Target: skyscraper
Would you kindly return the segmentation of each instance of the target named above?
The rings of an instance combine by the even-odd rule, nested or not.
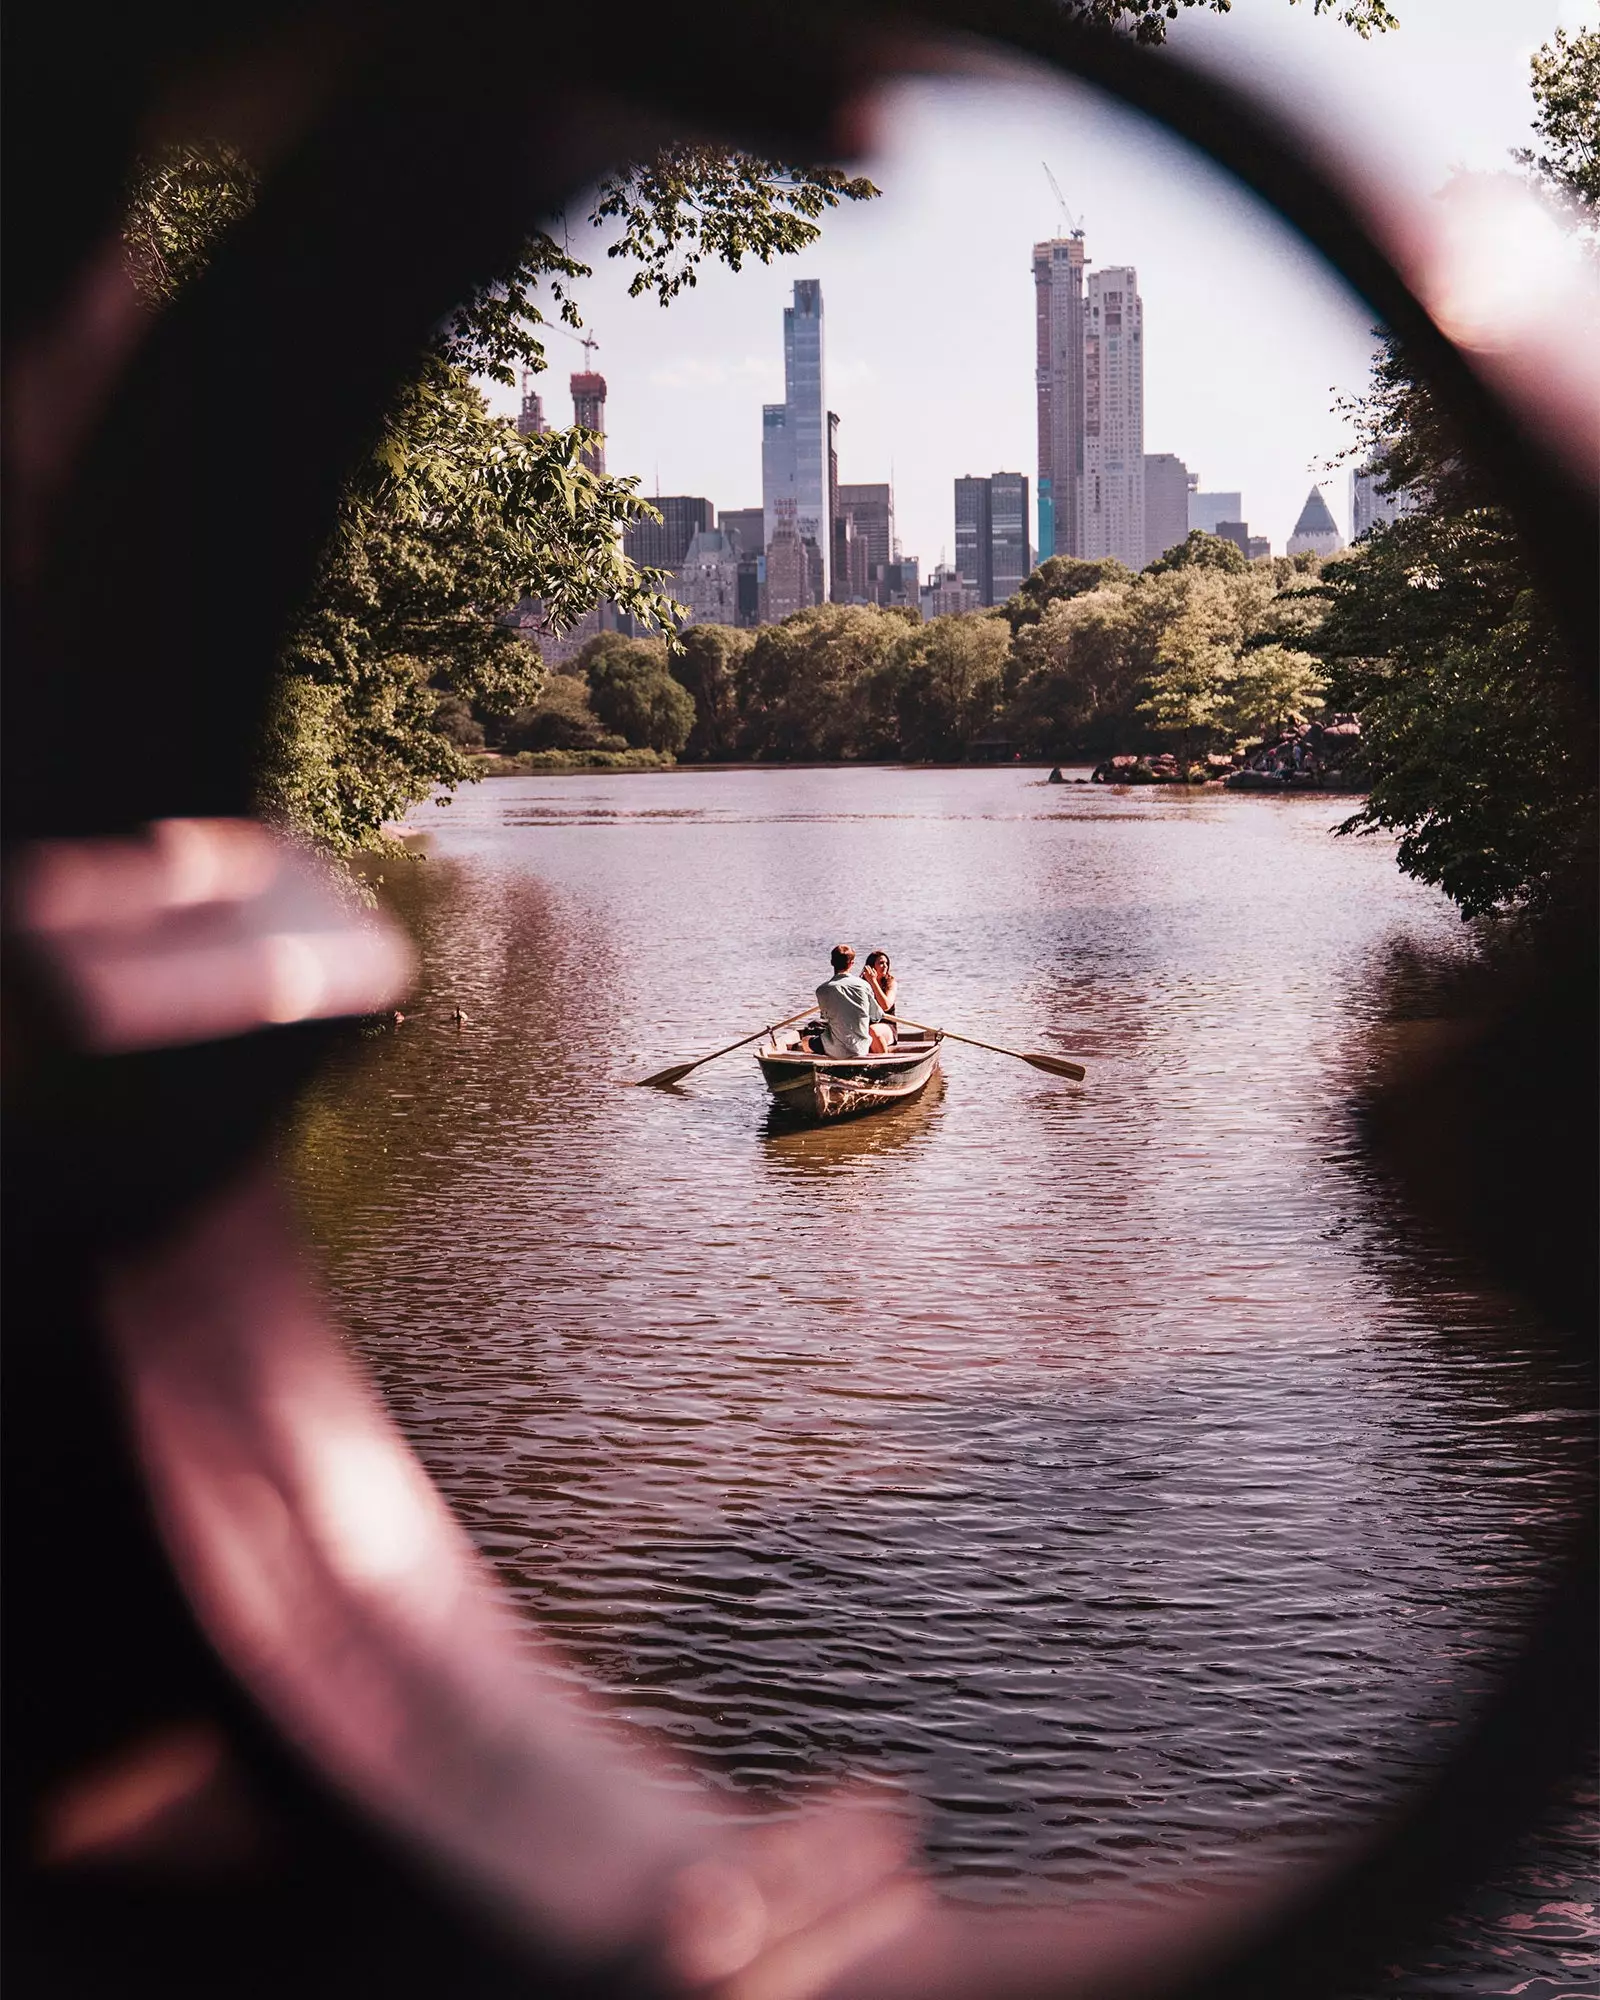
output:
[[[777,524],[767,544],[761,592],[761,614],[763,622],[776,623],[814,603],[814,566],[809,545],[798,533],[794,501],[782,498],[777,504]]]
[[[1344,541],[1318,486],[1313,486],[1286,545],[1287,554],[1313,553],[1325,557],[1336,553],[1344,547]]]
[[[1084,445],[1079,554],[1086,558],[1113,557],[1138,570],[1145,560],[1142,304],[1133,267],[1109,267],[1088,277],[1084,303]]]
[[[1414,510],[1414,501],[1407,488],[1392,493],[1382,485],[1377,467],[1370,461],[1352,470],[1351,479],[1352,540],[1359,540],[1380,525],[1389,525]]]
[[[544,416],[542,399],[538,392],[531,388],[529,375],[525,372],[523,377],[520,409],[516,426],[518,433],[524,436],[544,434],[547,428]]]
[[[841,483],[837,490],[837,507],[839,514],[853,522],[856,539],[864,543],[868,565],[891,562],[894,558],[894,523],[892,489],[888,483]]]
[[[738,549],[738,587],[736,624],[756,625],[760,618],[761,592],[765,564],[764,513],[760,506],[741,510],[724,510],[720,517],[720,529]]]
[[[1185,541],[1188,531],[1189,473],[1183,461],[1172,453],[1147,454],[1144,458],[1145,526],[1145,564],[1150,563]]]
[[[955,573],[978,590],[980,604],[993,604],[990,486],[987,478],[966,476],[957,478],[954,485],[955,525]]]
[[[838,414],[830,410],[826,414],[827,438],[827,515],[830,561],[830,597],[835,601],[846,601],[848,597],[849,563],[848,543],[853,539],[838,510]],[[841,592],[841,574],[845,587]]]
[[[1002,603],[1020,588],[1031,568],[1028,477],[1023,473],[998,472],[990,476],[991,556],[992,603]]]
[[[781,511],[792,512],[794,500],[794,455],[788,403],[763,405],[762,464],[763,527],[762,550],[769,546],[777,530]]]
[[[583,454],[583,462],[596,474],[605,474],[605,455],[604,440],[607,387],[604,377],[596,373],[584,371],[573,374],[570,379],[575,425],[600,433],[600,443]]]
[[[965,477],[955,480],[955,572],[975,586],[982,606],[1001,603],[1018,589],[1028,573],[1030,548],[1028,532],[1028,481],[1024,474],[1000,472],[984,478]]]
[[[1213,535],[1218,534],[1220,521],[1243,519],[1242,494],[1238,491],[1198,491],[1197,485],[1191,487],[1188,502],[1188,531],[1198,530]]]
[[[710,623],[732,626],[738,622],[738,592],[739,552],[736,544],[726,532],[714,528],[696,532],[689,544],[676,571],[674,594],[687,610],[685,624]]]
[[[627,525],[623,536],[625,553],[636,563],[673,571],[681,565],[693,537],[715,526],[715,509],[710,501],[702,496],[657,495],[651,503],[663,517],[659,522],[640,517]]]
[[[722,529],[736,537],[739,543],[741,556],[756,557],[764,553],[764,517],[762,508],[754,507],[740,510],[723,510],[719,520]]]
[[[828,598],[832,529],[829,501],[829,441],[824,376],[822,294],[818,281],[795,280],[792,305],[784,309],[785,402],[763,406],[763,500],[768,548],[778,530],[780,502],[792,504],[792,529],[802,543],[813,545],[817,553],[811,560],[812,573],[820,572],[822,602]]]
[[[1033,268],[1036,291],[1036,376],[1038,447],[1038,554],[1041,562],[1053,554],[1079,554],[1081,484],[1084,465],[1084,240],[1080,231],[1068,237],[1050,239],[1033,245]]]

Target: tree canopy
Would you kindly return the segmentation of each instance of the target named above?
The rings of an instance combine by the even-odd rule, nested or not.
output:
[[[1404,496],[1404,511],[1321,574],[1326,615],[1311,645],[1325,663],[1333,700],[1362,712],[1371,788],[1367,804],[1345,827],[1397,831],[1402,868],[1444,889],[1467,916],[1544,908],[1593,856],[1596,814],[1594,715],[1530,572],[1513,523],[1401,343],[1390,337],[1382,344],[1367,397],[1357,408],[1360,448],[1387,492]],[[1546,150],[1523,158],[1559,192],[1589,234],[1600,214],[1596,137],[1600,108],[1600,35],[1560,33],[1532,58],[1535,124]]]
[[[1538,181],[1573,211],[1591,235],[1600,206],[1600,27],[1572,32],[1558,27],[1551,41],[1531,56],[1531,76],[1535,110],[1532,122],[1539,146],[1518,151],[1513,157],[1533,171]]]
[[[1073,0],[1074,11],[1098,24],[1132,33],[1141,42],[1158,44],[1165,40],[1168,24],[1183,12],[1197,7],[1220,14],[1230,13],[1232,0]],[[1398,27],[1398,18],[1384,0],[1312,0],[1312,13],[1333,15],[1364,38]]]

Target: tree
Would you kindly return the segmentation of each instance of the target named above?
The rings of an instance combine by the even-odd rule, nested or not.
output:
[[[1082,594],[1055,600],[1036,624],[1021,627],[1013,644],[1015,693],[1006,724],[1014,740],[1029,753],[1059,756],[1083,750],[1102,754],[1129,747],[1141,730],[1132,713],[1136,692],[1154,665],[1146,622],[1140,619],[1134,577],[1124,570],[1120,577]]]
[[[873,606],[822,605],[799,613],[757,632],[743,680],[743,726],[740,738],[745,754],[775,761],[850,758],[866,754],[888,754],[895,740],[892,701],[899,644],[908,628],[906,619]]]
[[[238,149],[220,143],[200,144],[177,142],[138,165],[124,228],[127,268],[140,295],[151,305],[166,305],[205,266],[215,241],[253,206],[259,190],[259,176]]]
[[[1231,11],[1232,0],[1072,0],[1072,11],[1095,24],[1129,31],[1141,42],[1158,44],[1164,41],[1169,21],[1178,18],[1179,10],[1200,6],[1220,14]],[[1384,0],[1313,0],[1313,14],[1331,13],[1365,39],[1398,26],[1397,18]]]
[[[1264,644],[1244,647],[1226,671],[1217,721],[1226,734],[1236,739],[1260,738],[1289,721],[1305,720],[1321,706],[1327,685],[1319,662],[1314,656],[1272,640]]]
[[[1533,172],[1537,182],[1563,205],[1591,237],[1600,205],[1600,28],[1569,32],[1559,27],[1551,40],[1531,57],[1532,91],[1535,101],[1534,130],[1541,143],[1540,149],[1521,149],[1512,156]]]
[[[419,799],[475,776],[476,768],[438,722],[442,697],[455,698],[493,728],[535,699],[541,674],[539,655],[504,619],[505,610],[536,586],[555,620],[570,621],[603,592],[644,620],[665,618],[668,604],[650,577],[625,562],[620,531],[642,508],[629,483],[593,474],[583,461],[581,431],[526,439],[492,417],[462,368],[431,361],[386,428],[376,455],[349,481],[312,598],[284,645],[281,680],[263,759],[262,808],[337,854],[384,845],[384,828]]]
[[[901,671],[895,692],[899,744],[907,758],[926,761],[958,761],[994,721],[1004,694],[1005,669],[1010,655],[1009,629],[1003,620],[969,614],[937,618],[905,634],[897,651]]]
[[[590,703],[588,682],[579,675],[553,673],[546,676],[536,702],[517,711],[503,733],[504,748],[514,751],[621,749],[627,747],[623,736],[608,734]]]
[[[588,683],[590,703],[604,727],[622,737],[629,746],[674,755],[685,745],[696,718],[692,695],[668,672],[666,641],[630,639],[605,633],[584,647],[578,658]]]
[[[1361,453],[1372,460],[1386,489],[1406,492],[1411,510],[1323,569],[1317,588],[1328,609],[1314,645],[1326,667],[1333,701],[1361,712],[1371,787],[1365,807],[1341,829],[1397,831],[1401,867],[1444,890],[1467,916],[1547,909],[1593,861],[1596,808],[1594,716],[1526,563],[1513,523],[1402,345],[1391,337],[1381,346],[1366,399],[1355,408]],[[1532,58],[1537,128],[1546,150],[1527,161],[1558,188],[1591,233],[1600,209],[1596,178],[1600,36],[1559,34]]]
[[[1132,572],[1115,559],[1106,558],[1090,560],[1066,556],[1052,556],[1041,562],[1001,608],[1014,634],[1031,624],[1037,624],[1055,604],[1066,602],[1104,586],[1132,581]]]
[[[1182,754],[1190,761],[1207,751],[1216,735],[1234,736],[1240,713],[1271,697],[1273,679],[1303,685],[1315,676],[1314,662],[1298,679],[1292,660],[1270,659],[1260,673],[1264,686],[1252,693],[1253,670],[1244,665],[1248,644],[1257,634],[1274,596],[1271,577],[1241,560],[1238,566],[1212,562],[1204,550],[1200,561],[1164,570],[1154,565],[1139,581],[1145,616],[1159,628],[1153,646],[1156,664],[1138,710],[1161,736],[1176,739]]]
[[[1424,506],[1379,532],[1323,575],[1330,608],[1318,642],[1336,703],[1360,710],[1371,786],[1366,805],[1341,830],[1383,828],[1399,832],[1401,868],[1443,889],[1467,916],[1543,906],[1592,847],[1595,809],[1593,725],[1542,599],[1531,583],[1513,531],[1500,509],[1438,499],[1468,483],[1465,473],[1444,467]],[[1408,462],[1417,440],[1413,433],[1404,443]],[[1407,400],[1426,393],[1413,381]]]
[[[1248,560],[1234,542],[1199,529],[1193,529],[1182,542],[1147,565],[1146,574],[1161,574],[1180,569],[1201,568],[1240,573],[1249,567]]]
[[[682,630],[668,661],[669,670],[689,692],[694,703],[696,720],[684,748],[685,756],[702,761],[724,760],[738,755],[741,679],[755,636],[750,630],[699,622]]]
[[[1283,581],[1271,564],[1213,563],[1209,548],[1190,540],[1201,560],[1168,563],[1053,603],[1037,623],[1020,628],[1013,647],[1018,686],[1006,720],[1015,739],[1027,749],[1054,756],[1078,753],[1102,755],[1170,737],[1193,757],[1217,737],[1256,733],[1281,715],[1311,706],[1317,693],[1318,663],[1284,639],[1301,636],[1313,619],[1298,601],[1303,578],[1290,566]]]

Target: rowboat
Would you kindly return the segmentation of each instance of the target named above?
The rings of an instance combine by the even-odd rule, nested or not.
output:
[[[822,1028],[821,1020],[775,1032],[754,1052],[776,1107],[797,1117],[820,1122],[850,1118],[900,1105],[919,1096],[939,1069],[939,1050],[943,1031],[902,1029],[893,1049],[887,1054],[837,1059],[813,1052],[811,1044]]]

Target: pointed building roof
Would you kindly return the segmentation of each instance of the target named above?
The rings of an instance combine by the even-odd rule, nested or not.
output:
[[[1312,536],[1338,532],[1337,525],[1318,486],[1314,486],[1310,492],[1293,530],[1295,536]]]

